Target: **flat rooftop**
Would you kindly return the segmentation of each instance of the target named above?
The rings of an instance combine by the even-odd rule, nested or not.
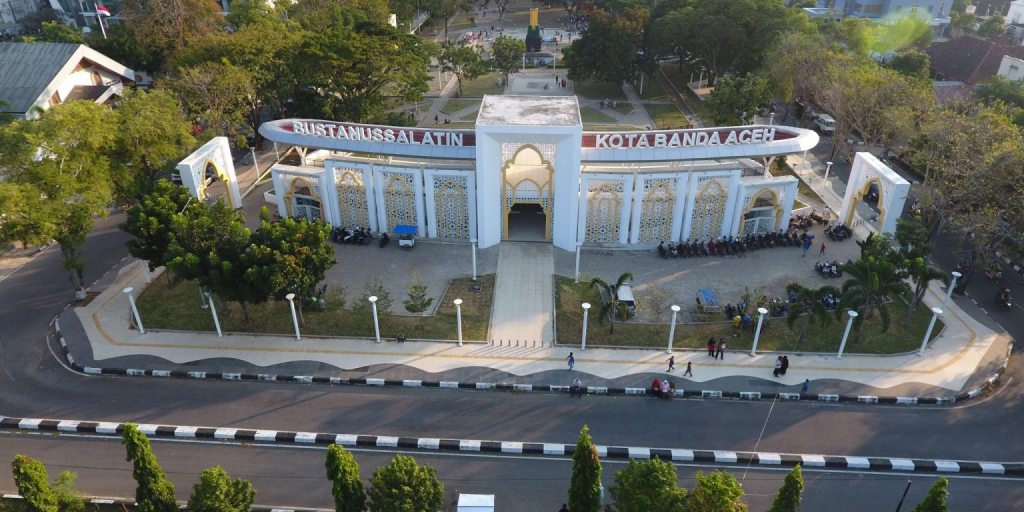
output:
[[[476,121],[476,125],[495,126],[511,125],[518,126],[582,126],[578,102],[575,96],[503,96],[485,95]]]

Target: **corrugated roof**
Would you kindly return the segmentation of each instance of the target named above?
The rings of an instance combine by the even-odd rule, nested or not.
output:
[[[59,43],[5,43],[0,46],[0,98],[9,103],[8,112],[19,113],[27,112],[68,61],[82,45]]]

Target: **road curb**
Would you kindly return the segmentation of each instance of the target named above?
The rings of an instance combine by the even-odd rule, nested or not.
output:
[[[246,429],[138,424],[138,430],[148,437],[156,439],[202,440],[274,443],[300,445],[337,445],[362,448],[394,448],[440,452],[466,452],[571,457],[576,449],[574,444],[427,438]],[[608,446],[598,445],[597,450],[599,457],[606,459],[660,459],[665,461],[785,467],[800,465],[805,468],[870,470],[915,473],[961,474],[986,474],[1024,477],[1024,465],[992,462],[822,455],[660,448]],[[125,429],[125,423],[45,419],[12,418],[0,416],[0,428],[23,431],[58,432],[120,437]]]
[[[63,353],[71,370],[87,375],[113,375],[118,376],[245,381],[283,382],[310,384],[447,388],[528,392],[545,392],[568,393],[571,389],[566,385],[547,385],[503,383],[410,380],[369,378],[348,378],[317,376],[168,370],[156,370],[83,366],[76,362],[60,330],[59,318],[55,318],[53,325]],[[977,397],[998,382],[1008,365],[1013,345],[1012,340],[1008,345],[1005,359],[999,370],[987,379],[983,385],[961,394],[938,397],[920,397],[876,396],[749,391],[693,390],[676,390],[672,396],[680,398],[729,399],[748,400],[770,400],[897,405],[950,405],[964,402]],[[587,394],[605,395],[644,396],[650,394],[648,388],[586,386]]]
[[[98,497],[86,496],[82,498],[86,504],[105,505],[120,505],[128,507],[138,507],[134,499],[114,497]],[[334,509],[296,508],[273,506],[267,506],[253,505],[251,509],[254,512],[326,512]],[[1,494],[0,497],[6,500],[20,500],[24,498],[17,494]]]

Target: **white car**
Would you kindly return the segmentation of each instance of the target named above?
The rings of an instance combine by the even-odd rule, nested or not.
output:
[[[826,114],[820,114],[815,118],[814,123],[822,133],[829,134],[834,133],[835,129],[835,121],[830,115]]]

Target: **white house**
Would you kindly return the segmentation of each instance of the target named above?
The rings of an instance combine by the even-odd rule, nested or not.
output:
[[[1013,57],[1009,55],[1004,55],[1000,64],[998,75],[1002,76],[1009,80],[1019,80],[1024,79],[1024,59]]]

